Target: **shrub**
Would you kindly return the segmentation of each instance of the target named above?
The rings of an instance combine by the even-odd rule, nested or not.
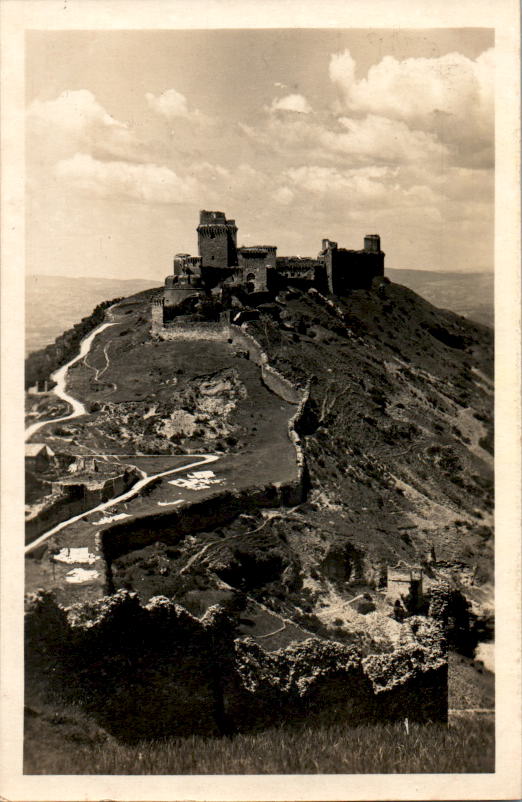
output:
[[[362,599],[355,605],[355,609],[356,609],[358,613],[365,615],[371,612],[375,611],[376,607],[373,601],[370,601],[366,599]]]

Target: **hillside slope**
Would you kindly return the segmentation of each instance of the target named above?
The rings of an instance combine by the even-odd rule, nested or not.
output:
[[[351,605],[350,599],[383,587],[387,567],[399,563],[424,566],[426,586],[444,577],[461,588],[480,614],[492,608],[493,541],[492,424],[492,332],[487,328],[440,310],[401,285],[388,284],[371,291],[354,291],[344,299],[325,299],[315,292],[289,291],[278,296],[275,310],[247,327],[285,376],[300,384],[312,379],[307,415],[300,428],[310,476],[309,499],[294,510],[238,517],[234,523],[196,533],[173,550],[150,546],[119,558],[112,566],[114,587],[136,590],[146,598],[159,593],[173,594],[199,614],[220,594],[240,590],[283,617],[275,627],[274,648],[286,640],[284,618],[323,634],[370,630],[374,639],[381,625]],[[200,432],[184,435],[183,448],[204,447]],[[381,634],[385,642],[394,637],[392,621]],[[372,596],[378,613],[387,609],[380,596]],[[125,331],[112,353],[125,352]],[[183,343],[162,345],[183,354]],[[193,568],[176,579],[188,561]],[[198,345],[202,355],[209,351],[207,342]]]
[[[321,496],[342,509],[331,514],[352,544],[385,560],[399,558],[420,560],[434,548],[436,559],[476,567],[483,581],[489,578],[491,561],[492,465],[492,334],[487,328],[435,308],[405,287],[389,283],[382,292],[355,291],[332,309],[310,294],[288,299],[282,313],[283,327],[253,323],[252,327],[278,368],[295,378],[313,374],[312,395],[313,414],[306,448],[312,483],[312,498]]]
[[[479,323],[492,327],[494,323],[494,274],[490,272],[465,273],[461,272],[443,272],[431,270],[419,270],[387,268],[386,273],[390,280],[408,287],[437,307],[450,310]]]
[[[492,330],[436,308],[406,288],[379,279],[370,290],[358,290],[341,299],[286,289],[237,335],[239,327],[211,322],[214,340],[198,339],[190,328],[172,342],[151,334],[150,290],[110,306],[84,357],[73,359],[66,377],[68,391],[85,406],[77,417],[50,422],[55,395],[28,396],[29,414],[45,418],[36,436],[54,452],[42,474],[28,472],[35,527],[27,552],[28,613],[26,703],[39,721],[41,705],[77,704],[118,739],[227,731],[229,714],[237,727],[265,727],[274,715],[294,720],[296,708],[274,693],[288,672],[299,688],[325,671],[332,681],[314,701],[319,715],[339,719],[339,690],[344,689],[348,719],[354,724],[352,701],[362,697],[335,672],[368,665],[395,700],[386,714],[381,696],[359,715],[429,717],[446,718],[446,642],[472,658],[477,639],[491,637],[493,619]],[[492,706],[492,676],[480,684],[481,668],[449,661],[452,707]],[[396,566],[423,568],[424,593],[398,594],[386,574]],[[257,714],[251,710],[252,696],[236,696],[236,669],[247,682],[269,683]],[[408,697],[394,694],[403,677],[410,683]],[[53,365],[63,351],[59,342],[47,355]],[[309,720],[311,697],[302,697],[302,715]],[[215,664],[216,647],[224,662]],[[434,680],[425,686],[423,671]]]

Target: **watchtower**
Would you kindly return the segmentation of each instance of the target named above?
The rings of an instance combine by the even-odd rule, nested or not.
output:
[[[197,228],[198,240],[198,251],[202,261],[202,268],[225,268],[237,266],[237,228],[234,220],[227,220],[224,213],[220,211],[212,211],[200,210],[200,223]]]
[[[381,253],[380,240],[380,236],[376,234],[367,234],[364,238],[364,250],[368,252],[375,253]]]

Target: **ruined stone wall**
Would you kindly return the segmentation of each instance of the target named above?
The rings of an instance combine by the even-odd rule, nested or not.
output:
[[[153,335],[157,335],[162,331],[163,327],[163,302],[153,301],[151,309],[151,331]]]
[[[38,511],[34,516],[25,521],[25,540],[26,544],[30,543],[40,535],[57,524],[75,515],[81,514],[103,502],[122,494],[131,487],[141,476],[136,469],[130,469],[119,475],[108,479],[96,487],[90,488],[83,483],[63,485],[58,496],[53,495],[49,503]]]
[[[273,392],[287,402],[293,404],[300,404],[304,390],[293,384],[274,368],[270,364],[268,356],[263,350],[259,343],[244,327],[229,326],[229,336],[232,341],[232,345],[246,349],[249,355],[249,359],[260,367],[262,379],[265,385]]]
[[[411,643],[394,651],[362,658],[355,647],[313,638],[267,654],[250,638],[237,639],[237,621],[221,607],[211,607],[200,620],[181,607],[165,597],[155,597],[143,606],[136,594],[123,591],[92,603],[79,603],[63,611],[50,592],[41,592],[30,598],[26,615],[26,660],[29,673],[35,673],[65,700],[85,709],[116,736],[134,739],[196,733],[211,735],[254,729],[288,722],[361,724],[374,720],[447,720],[447,664],[442,630],[426,619],[423,624],[417,617]]]
[[[308,474],[305,454],[299,433],[298,434],[299,425],[306,413],[310,398],[310,388],[311,384],[310,380],[304,390],[302,391],[301,398],[296,411],[288,423],[288,436],[294,447],[296,454],[296,461],[298,480],[303,490],[303,494],[306,493],[308,482]]]

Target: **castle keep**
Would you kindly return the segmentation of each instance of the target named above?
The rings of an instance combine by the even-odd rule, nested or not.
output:
[[[214,319],[219,309],[219,316],[235,320],[230,313],[232,309],[255,308],[272,300],[278,292],[291,286],[305,290],[313,287],[322,292],[343,295],[351,290],[369,288],[375,278],[384,275],[384,258],[378,234],[365,235],[363,250],[339,248],[337,242],[327,239],[322,239],[322,246],[317,258],[290,256],[277,256],[277,245],[237,246],[237,227],[234,219],[227,219],[223,212],[202,210],[197,228],[198,256],[182,253],[176,254],[174,258],[173,273],[166,278],[163,297],[153,305],[153,326],[156,330],[177,321],[181,317],[187,322],[191,320]]]

